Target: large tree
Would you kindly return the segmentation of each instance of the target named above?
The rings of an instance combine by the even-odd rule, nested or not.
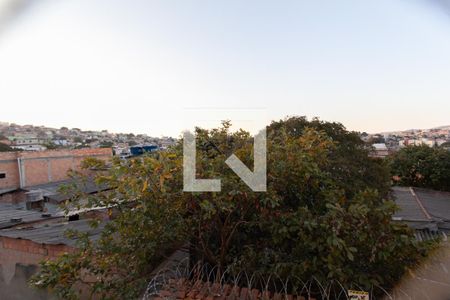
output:
[[[390,159],[392,174],[397,184],[402,185],[428,188],[445,191],[450,191],[450,151],[444,148],[436,147],[431,147],[424,145],[418,146],[409,146],[402,149],[393,155]]]
[[[224,122],[222,127],[211,130],[197,128],[197,178],[221,178],[222,192],[188,193],[182,191],[182,143],[168,151],[149,155],[128,161],[115,160],[107,173],[102,173],[97,181],[109,185],[112,190],[92,196],[79,194],[77,198],[89,200],[85,207],[100,206],[114,207],[114,220],[107,224],[100,242],[93,243],[86,237],[81,239],[78,251],[63,256],[55,261],[43,262],[41,272],[31,281],[38,287],[51,288],[64,298],[75,298],[79,287],[83,286],[93,293],[114,298],[135,298],[149,279],[149,275],[158,262],[181,244],[190,243],[191,259],[206,262],[220,275],[225,271],[265,274],[276,274],[282,279],[290,278],[291,288],[300,283],[292,278],[305,281],[313,277],[321,281],[338,280],[344,285],[356,284],[368,288],[372,285],[392,286],[406,270],[414,265],[422,254],[409,229],[390,220],[396,206],[385,198],[389,184],[389,172],[382,162],[368,157],[369,150],[356,133],[349,132],[340,124],[294,117],[271,124],[267,129],[267,192],[252,192],[224,162],[233,152],[248,166],[253,166],[253,142],[249,133],[242,130],[231,132],[229,122]],[[92,276],[96,281],[87,281]]]

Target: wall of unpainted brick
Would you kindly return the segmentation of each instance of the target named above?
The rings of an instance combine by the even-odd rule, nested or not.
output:
[[[78,163],[77,165],[76,161],[80,158],[72,158],[74,157],[70,158],[58,159],[57,161],[53,160],[48,161],[47,163],[50,164],[50,168],[51,172],[50,176],[52,181],[59,181],[63,180],[67,178],[67,170],[72,169],[77,170],[80,168]]]
[[[111,159],[113,151],[109,148],[99,148],[97,149],[58,150],[34,152],[8,152],[0,153],[0,173],[6,174],[5,178],[0,178],[0,189],[11,189],[20,187],[20,171],[22,174],[24,187],[26,187],[60,181],[68,179],[67,172],[71,169],[79,171],[81,162],[88,157],[93,157],[105,160]]]
[[[16,188],[20,185],[19,172],[18,168],[17,153],[15,152],[2,152],[0,155],[0,174],[5,174],[5,178],[0,178],[0,189]]]
[[[51,182],[49,179],[49,169],[48,165],[49,161],[43,159],[41,160],[22,160],[23,167],[22,168],[24,174],[25,174],[24,178],[25,186],[32,186],[37,185],[43,183]]]
[[[0,237],[0,286],[2,286],[2,290],[0,290],[0,300],[2,298],[2,293],[5,293],[4,297],[9,296],[13,299],[20,299],[19,294],[27,295],[27,299],[34,299],[33,295],[37,292],[35,290],[32,294],[32,290],[28,287],[27,282],[29,278],[21,278],[25,275],[20,272],[19,266],[30,266],[37,267],[40,261],[47,259],[53,259],[66,252],[74,251],[74,248],[64,245],[51,245],[41,244],[28,240],[16,239],[5,237]],[[36,297],[36,299],[41,299],[43,298]]]
[[[3,274],[3,278],[6,282],[11,279],[14,274],[16,264],[29,265],[37,265],[44,259],[53,259],[66,252],[72,252],[74,249],[66,245],[49,245],[36,243],[29,240],[17,239],[6,237],[0,237],[0,265],[2,266]],[[9,273],[4,271],[10,271]]]
[[[14,190],[16,191],[6,193],[0,195],[0,203],[20,203],[25,201],[26,199],[26,192],[21,190]]]

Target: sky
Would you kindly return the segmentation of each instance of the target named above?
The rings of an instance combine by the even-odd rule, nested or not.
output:
[[[15,17],[0,21],[0,121],[56,127],[63,126],[114,132],[146,133],[153,136],[171,135],[176,137],[185,129],[227,119],[252,132],[270,122],[291,115],[318,117],[324,120],[341,122],[350,130],[377,132],[450,125],[450,3],[446,0],[310,1],[218,0],[214,1],[186,0],[26,0],[32,4]]]

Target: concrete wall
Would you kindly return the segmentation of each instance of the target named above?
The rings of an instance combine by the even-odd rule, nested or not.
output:
[[[26,187],[60,181],[68,179],[67,173],[70,169],[75,170],[80,170],[80,164],[84,158],[91,157],[107,160],[112,157],[112,150],[108,148],[99,148],[97,149],[58,150],[35,152],[6,152],[0,153],[0,173],[6,173],[6,178],[0,179],[0,190]]]

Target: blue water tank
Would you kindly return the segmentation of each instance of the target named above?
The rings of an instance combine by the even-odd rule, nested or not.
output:
[[[158,146],[154,145],[138,145],[130,147],[130,153],[132,156],[136,156],[141,155],[147,152],[154,152],[158,150]]]
[[[158,150],[158,146],[154,145],[145,145],[144,147],[143,145],[144,152],[154,152]]]
[[[144,151],[142,147],[143,146],[134,146],[130,147],[130,153],[132,156],[136,156],[140,155],[144,153]]]

